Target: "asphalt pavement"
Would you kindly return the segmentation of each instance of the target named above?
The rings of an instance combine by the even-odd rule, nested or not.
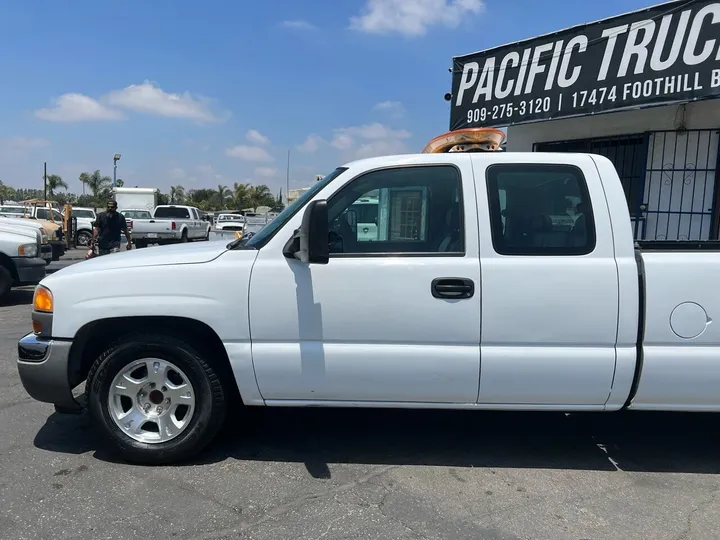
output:
[[[644,414],[571,415],[434,411],[326,410],[256,410],[232,418],[218,440],[196,461],[184,466],[146,467],[124,464],[106,453],[86,415],[58,415],[51,406],[30,400],[19,381],[16,366],[16,340],[28,331],[32,288],[16,290],[0,309],[0,537],[10,539],[286,539],[619,540],[720,539],[720,452],[717,415]],[[51,264],[50,271],[78,261]]]

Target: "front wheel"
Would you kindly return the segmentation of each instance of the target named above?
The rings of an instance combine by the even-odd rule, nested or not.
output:
[[[226,411],[226,394],[215,371],[191,345],[173,337],[158,335],[134,335],[121,339],[102,354],[91,368],[86,386],[86,398],[89,412],[95,422],[123,458],[137,463],[158,464],[184,461],[194,456],[210,443],[224,422]]]

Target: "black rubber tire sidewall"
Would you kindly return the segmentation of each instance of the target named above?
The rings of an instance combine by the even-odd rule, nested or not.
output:
[[[3,266],[0,266],[0,303],[4,300],[6,295],[9,294],[12,284],[13,280],[10,271]]]
[[[181,235],[180,243],[184,243],[188,242],[188,235],[187,230],[184,230]]]
[[[88,378],[86,393],[88,411],[107,439],[125,460],[148,464],[157,464],[184,461],[194,456],[208,444],[217,432],[225,417],[225,397],[216,375],[189,345],[174,338],[162,336],[134,337],[112,346],[96,362]],[[154,358],[170,361],[184,372],[193,386],[196,398],[195,409],[189,426],[176,438],[165,443],[151,444],[135,441],[122,432],[112,419],[108,410],[108,394],[113,378],[130,363],[141,358]]]

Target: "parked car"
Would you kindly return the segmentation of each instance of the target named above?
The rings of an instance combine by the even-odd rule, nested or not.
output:
[[[151,464],[189,459],[211,441],[239,396],[245,406],[375,407],[555,411],[720,411],[720,325],[720,299],[712,283],[720,270],[718,249],[693,251],[695,243],[635,244],[624,188],[611,162],[600,155],[490,152],[389,156],[348,163],[318,182],[250,239],[124,253],[69,267],[45,278],[38,288],[32,316],[37,331],[20,339],[18,369],[26,390],[34,399],[55,404],[62,412],[82,409],[71,390],[84,381],[86,406],[99,429],[124,459]],[[377,236],[370,240],[357,226],[352,204],[372,191],[378,194]]]
[[[151,244],[157,244],[170,243],[176,241],[177,237],[177,224],[170,220],[154,219],[149,211],[142,209],[123,209],[119,212],[124,215],[128,226],[131,230],[132,238],[133,242],[137,248],[144,248]]]
[[[245,218],[242,214],[222,213],[217,216],[217,221],[215,226],[215,230],[240,231],[244,231],[245,222]]]
[[[39,232],[21,225],[15,225],[3,220],[0,224],[0,302],[5,298],[13,286],[28,285],[36,285],[46,276],[46,262],[41,257],[41,244]]]

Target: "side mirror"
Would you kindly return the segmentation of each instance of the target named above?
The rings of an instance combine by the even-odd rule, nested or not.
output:
[[[291,255],[302,262],[310,264],[327,264],[329,260],[329,230],[327,200],[317,200],[309,203],[304,213],[301,226],[285,246],[284,252],[286,256]]]

